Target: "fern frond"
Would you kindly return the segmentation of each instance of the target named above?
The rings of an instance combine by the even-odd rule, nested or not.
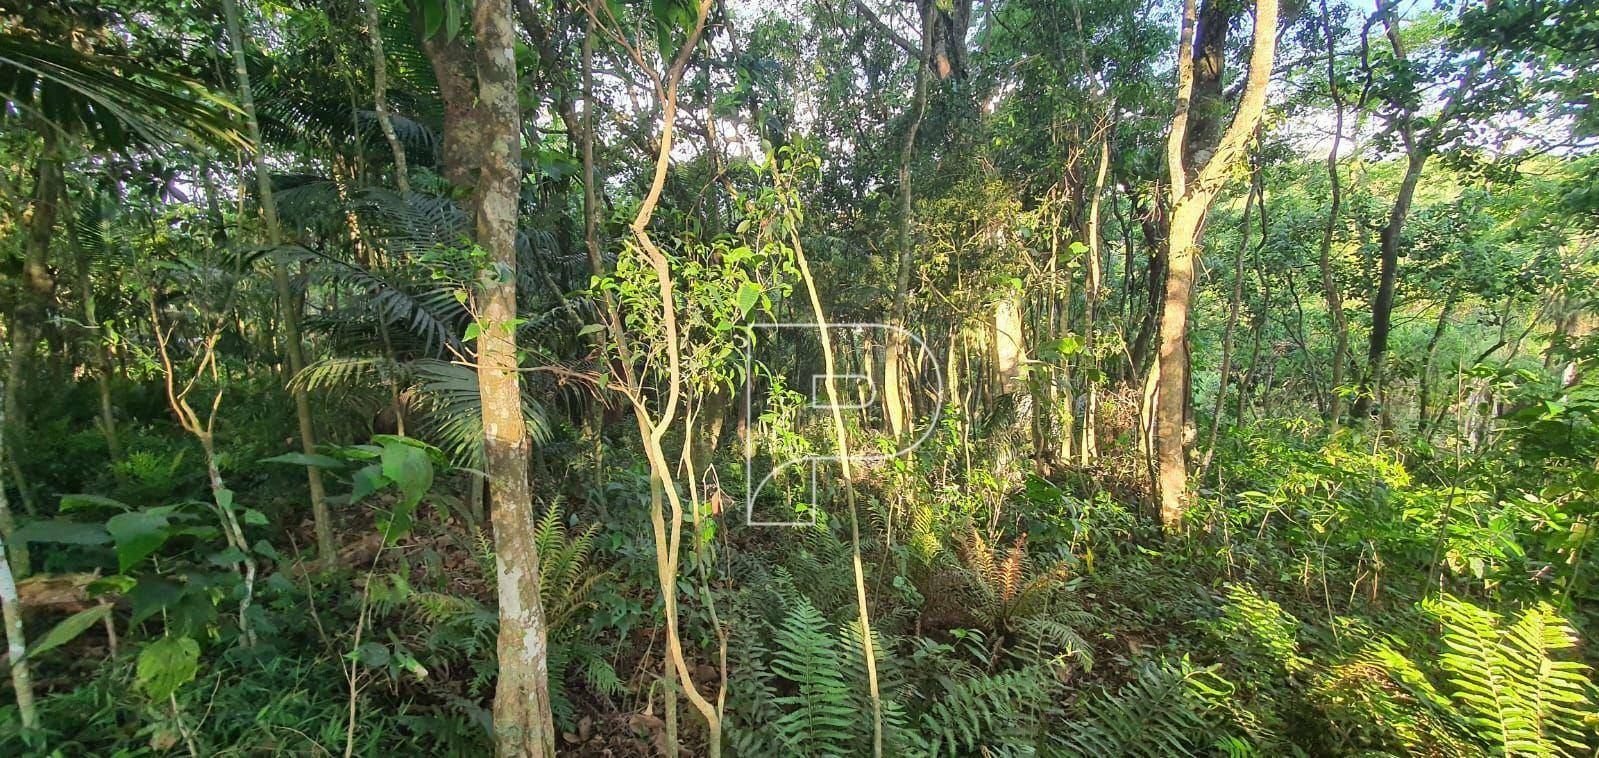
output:
[[[795,754],[840,756],[854,754],[851,746],[860,730],[861,716],[852,696],[852,686],[842,675],[845,664],[821,614],[803,597],[792,602],[788,616],[774,636],[775,650],[771,669],[793,685],[795,694],[773,699],[786,710],[773,725],[783,743]]]

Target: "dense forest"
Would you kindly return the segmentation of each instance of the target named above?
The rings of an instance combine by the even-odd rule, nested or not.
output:
[[[1599,546],[1590,547],[1599,498],[1599,2],[1590,0],[256,0],[0,0],[0,587],[7,647],[0,696],[0,755],[1095,755],[1594,755],[1599,749]]]

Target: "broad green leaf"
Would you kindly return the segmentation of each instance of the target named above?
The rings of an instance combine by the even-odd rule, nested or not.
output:
[[[746,281],[741,284],[737,294],[737,305],[742,315],[747,315],[758,301],[762,291],[761,286],[755,283]]]
[[[381,461],[381,469],[383,476],[394,482],[402,494],[405,508],[414,507],[426,493],[434,478],[433,467],[425,449],[419,445],[393,438],[384,440]]]
[[[349,503],[354,504],[389,484],[390,480],[382,474],[382,464],[372,464],[362,469],[357,471],[353,477],[353,487]]]
[[[33,657],[60,646],[74,639],[94,624],[107,616],[111,610],[111,604],[101,604],[79,612],[61,621],[40,637],[29,648],[25,657]]]
[[[182,586],[172,581],[153,575],[146,575],[139,578],[136,585],[124,593],[132,607],[129,625],[135,625],[174,605],[182,599],[184,590]]]
[[[136,670],[136,684],[155,701],[164,701],[183,685],[194,679],[198,669],[199,646],[197,642],[187,637],[165,637],[146,646],[139,655]]]
[[[369,641],[361,645],[354,653],[362,663],[371,667],[380,667],[386,665],[390,659],[390,653],[387,647],[380,643]]]
[[[161,548],[170,537],[168,514],[172,511],[171,507],[162,507],[116,515],[107,521],[105,527],[115,541],[120,573],[125,573],[143,559]]]
[[[56,519],[50,520],[31,521],[17,530],[14,535],[14,539],[19,542],[41,542],[61,544],[95,545],[104,544],[111,541],[111,537],[102,524],[76,522]]]
[[[62,513],[78,510],[87,510],[99,508],[107,508],[122,511],[129,511],[133,507],[114,499],[98,495],[82,493],[63,495],[60,500],[59,509]]]

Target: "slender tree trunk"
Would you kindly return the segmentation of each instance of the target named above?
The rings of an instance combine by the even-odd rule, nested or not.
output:
[[[1446,331],[1458,301],[1456,288],[1451,288],[1439,315],[1432,334],[1427,344],[1423,364],[1419,375],[1417,428],[1430,442],[1432,426],[1429,414],[1431,399],[1431,385],[1432,371],[1438,347]]]
[[[1326,0],[1319,0],[1326,45],[1326,67],[1329,93],[1334,106],[1333,136],[1326,161],[1330,190],[1330,203],[1319,249],[1319,264],[1324,297],[1329,313],[1334,340],[1334,347],[1331,361],[1329,401],[1327,415],[1328,427],[1335,430],[1341,422],[1343,401],[1342,387],[1348,347],[1348,329],[1340,291],[1335,278],[1331,258],[1331,251],[1340,216],[1342,193],[1338,164],[1344,119],[1344,103],[1337,80],[1335,64],[1337,55],[1335,39]]]
[[[11,680],[23,730],[30,731],[38,728],[39,722],[32,685],[30,663],[26,658],[27,646],[22,619],[20,599],[7,551],[12,545],[9,526],[0,537],[0,610],[3,614],[4,629],[8,655]],[[0,478],[0,517],[9,522],[9,507],[5,492],[4,481]]]
[[[122,459],[120,441],[117,432],[110,383],[111,362],[107,342],[101,335],[103,328],[99,321],[91,273],[92,264],[78,237],[75,223],[68,223],[68,234],[76,255],[79,296],[82,301],[82,316],[89,343],[90,361],[95,378],[99,400],[100,426],[106,440],[108,452],[113,463]]]
[[[1096,421],[1098,400],[1099,368],[1096,321],[1103,288],[1101,260],[1101,204],[1109,173],[1111,139],[1114,127],[1108,112],[1101,128],[1100,151],[1095,180],[1090,200],[1086,234],[1089,261],[1083,329],[1085,335],[1083,384],[1085,400],[1078,448],[1080,466],[1088,466],[1097,454]]]
[[[373,62],[373,96],[380,128],[391,149],[395,166],[395,182],[402,195],[410,194],[406,152],[394,129],[387,99],[387,66],[381,30],[381,20],[377,0],[362,0]]]
[[[9,434],[12,445],[20,445],[28,439],[28,419],[20,400],[20,394],[55,291],[55,281],[49,265],[51,243],[65,188],[57,132],[54,127],[40,124],[43,146],[36,164],[32,203],[22,215],[21,224],[25,229],[22,278],[24,291],[22,301],[13,313],[9,337],[11,342],[10,361],[4,401],[9,424],[0,426],[0,434]],[[32,489],[23,475],[22,468],[13,451],[11,459],[15,482],[24,511],[32,514],[38,511]],[[26,574],[26,546],[16,546],[13,551],[18,555],[16,563],[19,572]]]
[[[1129,379],[1141,377],[1151,353],[1150,346],[1159,325],[1167,262],[1164,252],[1167,236],[1166,228],[1169,223],[1166,218],[1166,212],[1157,199],[1147,210],[1141,208],[1134,199],[1133,212],[1138,216],[1147,252],[1144,285],[1146,295],[1137,333],[1130,354]]]
[[[246,59],[237,0],[223,0],[224,12],[241,102],[252,141],[255,146],[252,156],[261,209],[270,245],[275,248],[284,242],[268,169]],[[305,361],[299,328],[299,301],[293,294],[287,267],[281,260],[274,260],[273,275],[283,329],[284,347],[291,379],[305,367]],[[320,469],[314,466],[306,466],[319,557],[326,566],[332,566],[338,559]],[[294,401],[302,451],[308,456],[317,453],[309,398],[304,388],[296,386],[290,390]]]
[[[1249,71],[1238,109],[1213,155],[1196,171],[1192,183],[1185,177],[1183,146],[1193,82],[1193,67],[1190,58],[1194,32],[1194,0],[1186,0],[1179,60],[1178,105],[1168,142],[1168,168],[1171,174],[1173,202],[1167,248],[1168,267],[1162,318],[1159,372],[1156,405],[1156,446],[1161,520],[1170,529],[1179,525],[1187,506],[1186,428],[1184,423],[1188,401],[1189,367],[1187,343],[1188,320],[1200,231],[1211,201],[1225,181],[1230,166],[1242,153],[1247,140],[1257,127],[1263,109],[1275,52],[1278,0],[1257,0]]]
[[[890,316],[890,324],[902,330],[908,327],[907,317],[910,282],[914,266],[911,228],[913,199],[911,169],[917,135],[926,110],[930,75],[929,57],[931,53],[935,12],[925,8],[923,15],[922,46],[918,63],[910,123],[901,149],[898,179],[899,183],[896,279],[896,288]],[[894,438],[902,437],[908,428],[905,376],[907,341],[901,332],[890,330],[885,341],[883,392],[884,412]]]
[[[1406,149],[1406,168],[1387,220],[1380,234],[1381,256],[1378,293],[1372,304],[1372,327],[1368,344],[1368,364],[1352,414],[1355,419],[1363,421],[1370,415],[1374,403],[1380,402],[1384,386],[1386,353],[1391,330],[1402,233],[1412,205],[1414,194],[1428,159],[1437,144],[1442,128],[1455,120],[1464,93],[1470,90],[1483,64],[1480,57],[1467,65],[1460,78],[1425,131],[1416,134],[1413,109],[1404,103],[1389,101],[1397,113],[1399,131]],[[1392,0],[1378,0],[1377,13],[1385,27],[1388,40],[1396,58],[1405,62],[1407,55],[1397,29]]]
[[[0,610],[3,614],[4,634],[7,646],[11,679],[23,729],[27,732],[37,728],[39,723],[31,680],[30,663],[26,659],[27,649],[19,596],[10,558],[20,543],[13,539],[14,526],[5,487],[4,475],[0,473]],[[0,407],[0,428],[5,423],[4,409]],[[5,440],[0,437],[0,453],[4,452]]]
[[[841,400],[836,385],[835,364],[827,320],[796,229],[791,224],[789,234],[817,325],[826,375],[824,385],[830,406],[835,445],[845,489],[851,524],[853,570],[863,652],[873,719],[873,756],[882,756],[884,748],[884,727],[876,661],[860,546],[860,533],[851,462]]]
[[[1366,373],[1352,413],[1354,419],[1363,420],[1370,414],[1373,404],[1380,400],[1384,382],[1386,356],[1392,323],[1402,232],[1410,211],[1415,191],[1427,160],[1427,154],[1411,149],[1399,189],[1387,220],[1380,233],[1380,265],[1378,291],[1372,306],[1372,325],[1368,344]]]
[[[1245,273],[1245,255],[1247,251],[1253,204],[1259,190],[1260,176],[1257,166],[1248,192],[1240,226],[1240,241],[1235,253],[1233,272],[1233,286],[1227,320],[1223,335],[1221,359],[1218,384],[1212,408],[1212,418],[1204,457],[1199,467],[1201,474],[1208,469],[1213,458],[1218,437],[1223,407],[1232,369],[1233,347],[1235,332],[1240,313]]]
[[[493,710],[497,752],[500,756],[554,756],[555,738],[548,688],[547,633],[540,595],[540,560],[535,539],[536,522],[529,480],[530,442],[523,417],[516,345],[516,240],[521,169],[521,138],[515,55],[516,41],[509,0],[479,0],[473,12],[481,137],[485,148],[475,189],[476,241],[494,264],[481,274],[476,302],[480,326],[478,370],[485,439],[485,465],[491,489],[500,621],[498,643],[499,674]]]

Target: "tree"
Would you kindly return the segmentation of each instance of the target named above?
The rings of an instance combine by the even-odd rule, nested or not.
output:
[[[245,54],[243,36],[237,0],[223,0],[224,13],[241,102],[252,143],[258,147],[251,152],[260,207],[270,247],[279,248],[285,243],[261,138],[261,131]],[[294,294],[286,261],[279,258],[274,260],[272,274],[278,301],[278,311],[283,327],[283,349],[291,376],[299,374],[306,364],[300,329],[300,301]],[[338,559],[320,468],[307,465],[306,470],[319,556],[329,566]],[[303,386],[291,387],[302,453],[308,456],[316,455],[315,433],[309,398]]]
[[[476,40],[476,143],[482,146],[473,198],[477,243],[487,256],[476,298],[479,332],[477,360],[483,419],[486,472],[492,501],[499,608],[498,654],[499,670],[494,705],[496,753],[503,756],[554,756],[555,736],[548,687],[548,643],[540,591],[540,556],[534,536],[537,522],[529,479],[530,443],[523,417],[517,344],[517,257],[515,251],[521,178],[521,124],[515,51],[516,41],[509,0],[479,0],[473,10],[472,25]]]
[[[1195,0],[1185,0],[1178,59],[1178,102],[1168,137],[1167,160],[1171,191],[1170,229],[1166,241],[1167,271],[1160,332],[1156,419],[1157,478],[1161,521],[1170,529],[1180,524],[1188,500],[1185,419],[1188,400],[1188,321],[1201,226],[1211,203],[1228,178],[1232,165],[1239,159],[1262,114],[1274,59],[1278,5],[1276,0],[1257,0],[1249,67],[1239,105],[1214,154],[1197,167],[1192,183],[1185,175],[1188,118],[1195,87],[1193,48],[1195,31]]]

